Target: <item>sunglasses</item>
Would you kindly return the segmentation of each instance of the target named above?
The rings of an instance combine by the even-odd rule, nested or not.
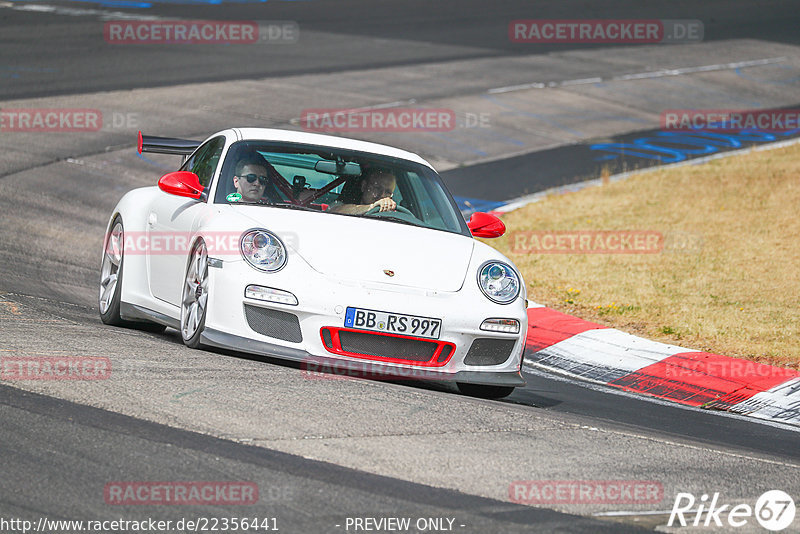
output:
[[[250,174],[239,176],[240,179],[243,178],[247,180],[251,184],[258,180],[260,185],[265,186],[268,182],[268,176],[261,176],[251,173]]]

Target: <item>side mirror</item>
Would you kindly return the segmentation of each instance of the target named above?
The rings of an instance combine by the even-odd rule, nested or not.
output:
[[[494,238],[502,236],[505,232],[506,228],[503,222],[497,217],[488,213],[476,212],[471,217],[467,224],[473,236],[484,238]]]
[[[200,184],[198,176],[194,173],[186,171],[175,171],[162,176],[158,183],[159,188],[163,191],[170,194],[196,199],[200,199],[203,192],[203,186]]]

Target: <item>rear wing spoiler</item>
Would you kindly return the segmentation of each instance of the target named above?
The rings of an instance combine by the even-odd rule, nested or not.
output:
[[[138,134],[138,153],[148,152],[186,156],[191,154],[201,143],[200,141],[144,135],[140,131]]]

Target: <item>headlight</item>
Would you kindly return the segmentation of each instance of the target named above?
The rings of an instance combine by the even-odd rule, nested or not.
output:
[[[287,256],[285,247],[278,236],[266,230],[260,229],[254,229],[248,231],[242,235],[240,242],[240,250],[243,257],[250,265],[259,270],[269,272],[275,272],[281,269],[286,263]]]
[[[507,264],[495,261],[491,261],[482,265],[478,274],[478,284],[485,296],[494,302],[501,304],[507,304],[515,300],[519,294],[521,285],[519,275]]]

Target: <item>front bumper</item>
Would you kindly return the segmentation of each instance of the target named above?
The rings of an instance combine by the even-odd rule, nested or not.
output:
[[[403,368],[393,365],[386,365],[381,362],[346,359],[324,356],[314,356],[303,350],[238,336],[207,328],[201,334],[201,342],[208,346],[226,349],[231,349],[251,354],[271,356],[302,363],[301,369],[310,375],[330,374],[358,378],[378,378],[402,380],[437,380],[487,385],[519,387],[526,384],[519,371],[458,371],[454,373],[441,372],[435,369]]]
[[[354,376],[386,376],[397,378],[459,382],[487,385],[522,386],[525,382],[520,373],[527,321],[525,300],[521,297],[509,305],[495,304],[485,298],[477,287],[466,287],[473,279],[468,277],[460,291],[444,292],[386,284],[336,280],[314,271],[302,259],[295,256],[287,267],[276,273],[260,273],[242,261],[224,261],[221,268],[210,268],[209,295],[205,330],[201,341],[207,345],[263,355],[274,356],[303,363],[306,370],[345,372]],[[445,363],[434,365],[410,362],[398,362],[396,358],[354,357],[336,353],[327,348],[322,337],[323,329],[342,329],[345,311],[348,306],[403,314],[439,318],[443,322],[438,341],[455,347]],[[245,315],[245,305],[296,315],[302,339],[291,341],[263,335],[250,327]],[[465,359],[475,339],[505,340],[514,345],[505,358],[490,365],[467,365]],[[250,283],[291,292],[297,297],[298,305],[281,304],[246,298],[245,289]],[[520,322],[520,332],[516,334],[482,331],[479,326],[486,318],[511,318]]]

